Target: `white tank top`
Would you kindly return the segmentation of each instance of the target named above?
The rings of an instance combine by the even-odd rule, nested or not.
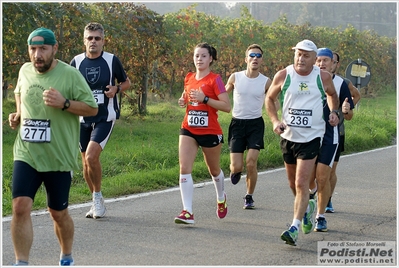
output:
[[[314,66],[312,72],[306,76],[299,75],[294,69],[293,65],[291,65],[286,67],[287,74],[280,94],[280,98],[282,110],[282,120],[287,126],[286,130],[281,135],[281,137],[290,141],[301,143],[308,142],[318,137],[323,138],[326,123],[323,118],[323,108],[326,103],[326,96],[322,82],[319,67]]]
[[[233,93],[233,99],[234,103],[232,113],[232,117],[239,119],[253,119],[258,118],[262,116],[262,109],[265,99],[265,87],[267,82],[269,78],[264,75],[260,73],[256,78],[250,78],[246,76],[245,71],[235,72],[235,81]]]

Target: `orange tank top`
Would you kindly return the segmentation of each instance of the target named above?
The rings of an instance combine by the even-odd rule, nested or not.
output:
[[[218,110],[208,105],[201,102],[197,103],[193,103],[188,100],[185,116],[182,124],[182,128],[186,129],[195,135],[206,135],[210,134],[215,135],[219,135],[223,134],[218,119]],[[187,96],[189,96],[189,92],[193,89],[198,90],[201,88],[205,95],[212,99],[218,99],[219,94],[226,92],[225,86],[220,76],[220,75],[211,72],[206,76],[198,81],[195,77],[196,73],[191,72],[186,75],[184,83],[184,90]]]

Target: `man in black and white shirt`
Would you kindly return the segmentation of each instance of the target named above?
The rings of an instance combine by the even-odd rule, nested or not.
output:
[[[82,159],[84,177],[93,196],[93,204],[90,210],[86,215],[87,218],[100,218],[104,216],[106,212],[104,201],[101,191],[102,170],[100,160],[100,155],[110,137],[116,120],[120,116],[119,101],[117,95],[118,93],[127,89],[130,87],[130,81],[127,76],[119,59],[113,54],[103,51],[104,41],[104,29],[102,25],[98,23],[92,22],[85,26],[84,33],[84,43],[87,51],[74,57],[70,64],[78,69],[85,78],[91,89],[99,107],[97,116],[87,117],[81,117],[80,143],[79,143]]]

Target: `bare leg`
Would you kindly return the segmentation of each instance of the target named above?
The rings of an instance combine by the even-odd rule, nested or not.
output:
[[[88,181],[91,183],[88,183],[90,190],[96,192],[100,192],[101,190],[102,170],[100,160],[100,155],[102,151],[102,147],[97,143],[92,141],[90,141],[84,156],[84,173],[86,181]]]
[[[337,181],[337,176],[336,172],[337,166],[339,162],[334,162],[333,167],[331,171],[330,182],[331,193],[330,197],[332,197],[334,192]]]
[[[306,160],[298,159],[297,162],[297,166],[295,180],[295,185],[296,193],[294,205],[294,219],[301,220],[303,218],[307,208],[309,200],[309,187],[312,173],[316,159],[316,158],[310,160]]]
[[[60,245],[60,249],[62,253],[67,254],[72,254],[72,249],[74,233],[74,225],[73,221],[68,212],[68,209],[66,209],[59,211],[48,208],[49,211],[54,223],[54,231],[59,241]]]
[[[316,172],[316,177],[318,188],[318,192],[317,213],[320,214],[324,214],[327,205],[330,197],[331,195],[330,179],[331,171],[331,167],[327,165],[318,162]]]
[[[296,188],[295,183],[296,171],[297,165],[295,164],[289,164],[285,163],[285,167],[288,179],[290,189],[291,189],[294,195],[295,197],[296,195]]]
[[[221,171],[220,164],[220,156],[221,152],[222,144],[217,145],[217,146],[209,148],[202,148],[203,153],[205,162],[207,164],[209,173],[213,176],[216,177],[220,174],[220,169]]]
[[[257,161],[260,151],[255,149],[249,149],[247,155],[246,160],[247,178],[246,176],[247,193],[249,194],[253,194],[255,190],[256,185],[258,176],[257,165]]]
[[[32,223],[30,215],[33,201],[30,197],[17,197],[12,200],[13,208],[13,214],[11,224],[11,233],[13,242],[16,261],[20,260],[28,262],[30,250],[33,242],[33,230]]]
[[[86,153],[84,152],[82,152],[81,155],[83,170],[83,175],[86,182],[89,188],[91,194],[92,192],[93,194],[93,186],[92,182],[89,177],[88,172],[88,165],[86,161]]]
[[[243,158],[244,154],[242,153],[230,153],[230,172],[233,173],[238,173],[243,171],[243,167],[244,163],[243,162]]]

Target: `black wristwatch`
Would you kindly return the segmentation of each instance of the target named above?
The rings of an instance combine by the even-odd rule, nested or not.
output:
[[[209,97],[207,96],[205,96],[203,101],[201,101],[205,104],[207,104],[208,100],[209,102]]]
[[[121,91],[121,87],[118,83],[117,88],[117,92],[115,93],[119,93]]]
[[[62,108],[62,112],[63,111],[69,108],[70,107],[70,103],[69,99],[66,99],[64,103],[64,107]]]

